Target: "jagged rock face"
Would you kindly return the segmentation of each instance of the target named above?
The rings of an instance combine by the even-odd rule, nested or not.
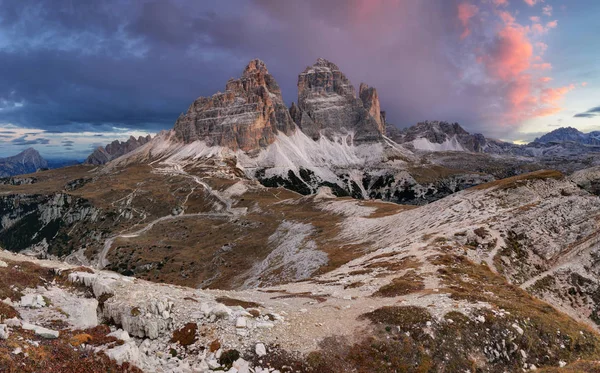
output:
[[[378,129],[382,134],[386,132],[385,125],[385,112],[382,112],[381,109],[378,94],[376,88],[370,87],[365,83],[361,83],[359,89],[359,95],[362,102],[365,108],[374,119],[378,126]]]
[[[78,240],[88,240],[95,234],[90,226],[102,217],[101,211],[93,206],[88,200],[61,193],[48,195],[34,194],[36,195],[15,194],[7,195],[0,198],[0,246],[8,250],[18,252],[24,252],[42,257],[47,255],[62,256],[70,254],[73,250]]]
[[[298,107],[293,110],[295,121],[306,134],[316,140],[322,135],[330,137],[337,133],[355,132],[354,140],[361,142],[376,141],[381,139],[383,127],[378,98],[376,91],[365,86],[363,100],[356,98],[356,90],[336,65],[324,59],[318,59],[314,65],[306,68],[298,77]]]
[[[240,149],[244,151],[249,151],[265,147],[273,142],[277,133],[282,132],[289,135],[294,131],[295,127],[289,112],[283,101],[280,89],[275,80],[269,73],[263,61],[253,59],[245,69],[240,79],[231,79],[227,83],[225,92],[216,94],[211,97],[200,97],[190,106],[187,112],[179,117],[174,128],[177,138],[187,143],[203,139],[209,146],[218,145],[228,147],[234,150]]]
[[[132,136],[126,141],[124,142],[116,140],[104,147],[99,147],[88,157],[84,163],[87,164],[101,165],[130,152],[149,142],[153,138],[149,135],[145,137],[141,136],[137,139]]]
[[[40,169],[48,168],[48,162],[38,154],[40,153],[31,147],[16,155],[5,158],[0,158],[0,177],[5,177],[35,172]]]

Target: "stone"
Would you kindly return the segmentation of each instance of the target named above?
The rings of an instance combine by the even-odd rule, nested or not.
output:
[[[35,334],[43,338],[50,339],[54,339],[58,338],[60,334],[59,331],[55,331],[50,329],[35,325],[28,323],[23,322],[22,324],[22,328],[26,330],[29,330],[34,331]]]
[[[140,352],[134,341],[130,341],[122,345],[112,348],[105,351],[106,355],[113,360],[115,360],[119,365],[126,361],[135,365],[139,362],[140,358]]]
[[[132,339],[131,338],[128,333],[127,331],[120,329],[117,330],[108,334],[108,336],[111,336],[121,340],[125,342],[126,342]],[[145,339],[143,343],[149,342],[148,343],[149,345],[150,341],[151,340]]]
[[[228,307],[223,304],[219,303],[210,309],[209,314],[213,315],[217,318],[227,318],[232,314],[232,310]]]
[[[232,364],[232,368],[235,368],[237,373],[249,373],[249,363],[243,359],[241,358],[240,358],[237,360]]]
[[[262,343],[257,343],[255,347],[255,352],[257,356],[261,357],[266,355],[267,353],[265,345]]]
[[[211,97],[201,97],[192,103],[187,112],[179,117],[174,125],[175,137],[187,143],[191,143],[198,140],[204,141],[208,146],[223,146],[235,150],[249,151],[263,148],[274,142],[277,134],[282,133],[289,135],[295,131],[295,125],[283,100],[280,89],[274,78],[270,75],[264,62],[257,59],[251,61],[244,70],[240,79],[231,79],[227,82],[225,92],[215,94]]]
[[[8,264],[5,262],[1,260],[0,261],[0,268],[4,268],[8,267]]]
[[[41,308],[46,306],[46,302],[42,296],[41,295],[31,294],[27,294],[23,296],[22,297],[20,303],[21,307],[34,308]]]
[[[4,340],[8,339],[9,335],[9,333],[8,326],[5,324],[0,324],[0,339]]]
[[[22,323],[18,318],[14,317],[9,319],[4,320],[4,322],[7,326],[12,327],[21,327]]]
[[[238,317],[236,320],[236,328],[246,328],[247,326],[247,319],[244,317]]]

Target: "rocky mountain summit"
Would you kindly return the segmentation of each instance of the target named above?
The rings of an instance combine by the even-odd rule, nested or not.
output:
[[[48,162],[40,155],[38,151],[32,148],[29,148],[14,156],[4,158],[0,158],[0,177],[5,177],[23,174],[32,173],[40,169],[44,169],[48,168]]]
[[[132,136],[125,142],[116,140],[104,147],[99,147],[95,149],[93,153],[88,156],[84,163],[86,164],[99,165],[105,164],[112,160],[130,152],[149,142],[152,138],[149,134],[146,137],[140,136],[137,139]]]
[[[318,140],[322,134],[329,137],[339,134],[352,132],[356,142],[370,142],[380,140],[385,131],[385,115],[381,113],[379,99],[376,89],[361,83],[358,99],[355,88],[335,64],[320,57],[315,64],[305,69],[298,77],[298,106],[292,106],[291,112],[295,122],[311,139]]]
[[[177,138],[187,143],[199,140],[203,141],[210,146],[222,146],[234,150],[240,149],[244,151],[249,151],[263,148],[275,141],[276,134],[280,132],[289,136],[296,130],[288,110],[283,101],[280,89],[274,78],[270,75],[264,62],[257,60],[252,60],[245,68],[240,79],[231,79],[226,83],[225,93],[218,93],[209,98],[201,97],[194,101],[186,113],[181,115],[175,124],[174,130]]]
[[[572,127],[561,127],[540,137],[535,139],[533,143],[542,144],[562,143],[571,142],[583,145],[591,145],[600,146],[600,131],[595,131],[588,133],[584,133]]]

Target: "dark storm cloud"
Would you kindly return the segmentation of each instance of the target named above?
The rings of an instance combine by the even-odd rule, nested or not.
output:
[[[26,135],[14,139],[9,142],[13,145],[42,145],[49,144],[49,139],[44,138],[32,139],[28,140]]]
[[[297,75],[319,57],[325,57],[339,65],[357,88],[361,80],[377,88],[389,121],[403,127],[425,119],[439,119],[457,121],[475,130],[482,116],[473,108],[486,105],[486,93],[477,85],[465,85],[457,92],[456,78],[461,73],[456,61],[464,52],[458,41],[462,30],[456,19],[457,0],[432,2],[402,1],[374,2],[362,0],[311,0],[291,2],[272,0],[189,1],[185,0],[110,0],[101,2],[62,0],[43,2],[31,0],[0,0],[0,31],[11,44],[0,50],[0,99],[12,104],[0,113],[0,121],[24,127],[44,129],[48,132],[111,131],[115,127],[154,131],[171,127],[179,114],[196,98],[222,91],[228,78],[238,76],[251,58],[262,58],[281,86],[287,103],[297,100]]]
[[[600,106],[589,109],[585,112],[576,114],[573,116],[576,118],[592,118],[598,116],[600,116]]]

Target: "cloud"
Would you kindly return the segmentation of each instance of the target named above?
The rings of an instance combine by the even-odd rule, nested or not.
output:
[[[0,124],[11,123],[20,128],[46,130],[37,137],[50,138],[53,144],[59,144],[64,132],[75,140],[74,148],[87,147],[91,138],[103,132],[112,137],[118,130],[154,132],[172,127],[177,117],[199,96],[208,96],[223,89],[228,78],[238,76],[251,58],[262,58],[278,82],[287,103],[297,100],[297,75],[320,56],[334,61],[356,86],[363,81],[376,88],[391,123],[404,127],[428,118],[456,121],[475,131],[501,136],[518,126],[499,126],[506,114],[516,111],[513,101],[525,106],[530,98],[517,99],[520,91],[539,97],[542,71],[533,71],[532,64],[551,63],[541,58],[544,50],[532,42],[533,32],[514,20],[524,3],[517,1],[442,0],[438,1],[390,0],[308,0],[293,2],[274,0],[234,0],[214,2],[185,0],[106,0],[101,2],[62,0],[43,2],[32,0],[0,0],[0,34],[6,46],[0,49],[0,103],[8,109],[0,110]],[[83,145],[71,133],[92,133]],[[534,41],[541,42],[541,34]]]
[[[552,16],[553,8],[551,5],[546,5],[542,8],[543,10],[543,14],[549,17]]]
[[[532,6],[536,5],[536,4],[545,1],[543,0],[524,0],[524,1],[527,5]]]
[[[20,146],[27,145],[40,145],[49,144],[50,140],[46,138],[42,138],[32,139],[28,140],[27,137],[29,136],[25,135],[11,140],[10,142],[11,144]]]
[[[548,49],[548,45],[546,43],[542,42],[537,42],[536,41],[535,46],[538,50],[540,54],[544,54],[547,50]]]
[[[469,25],[469,20],[474,17],[478,13],[479,9],[478,7],[474,5],[469,3],[463,2],[458,5],[458,18],[462,25],[464,29],[460,37],[462,39],[466,38],[471,32]]]
[[[533,69],[538,70],[550,70],[552,69],[552,65],[549,63],[543,62],[545,63],[533,64],[532,67]]]
[[[498,32],[494,41],[487,53],[482,59],[489,73],[493,76],[502,80],[508,80],[516,77],[521,73],[530,67],[530,60],[533,54],[533,48],[526,35],[526,30],[519,26],[507,25]]]
[[[574,115],[575,118],[592,118],[600,116],[600,106],[598,106],[585,111],[587,112],[579,113]]]
[[[581,85],[583,87],[587,86],[588,84],[588,82],[582,82]]]

